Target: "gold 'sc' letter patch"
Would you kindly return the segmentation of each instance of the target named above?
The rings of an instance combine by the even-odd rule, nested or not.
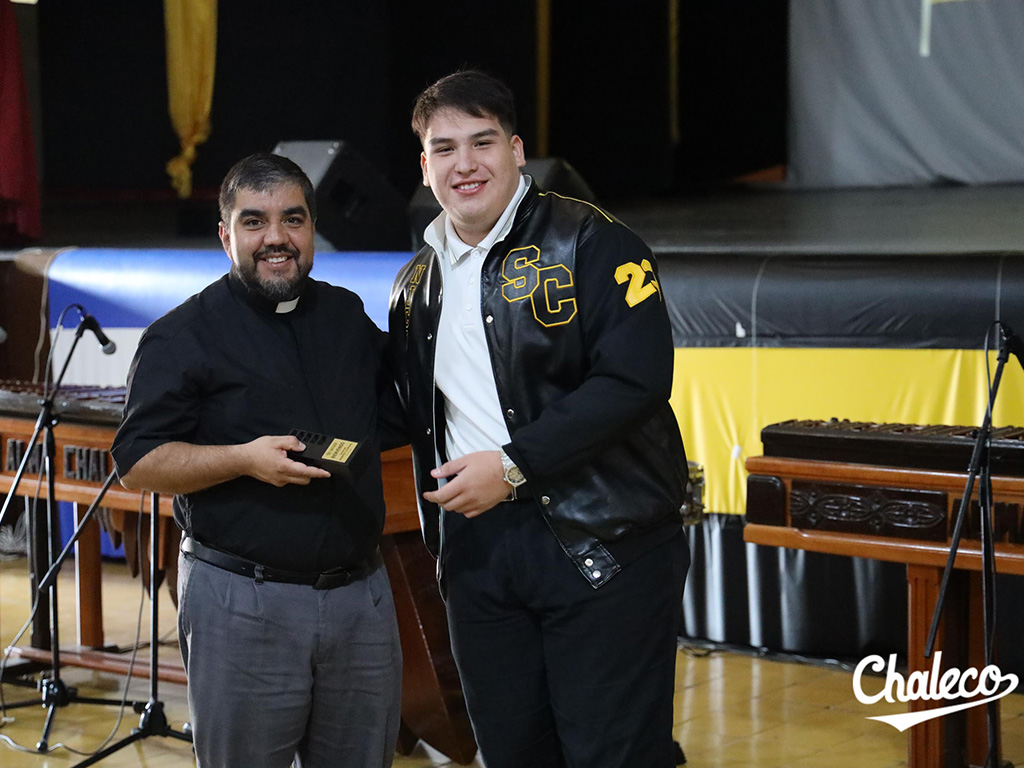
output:
[[[549,328],[568,324],[575,318],[577,310],[573,275],[569,268],[561,264],[541,266],[541,253],[537,246],[532,245],[511,250],[502,262],[502,295],[507,302],[512,303],[528,299],[535,319],[542,325]]]

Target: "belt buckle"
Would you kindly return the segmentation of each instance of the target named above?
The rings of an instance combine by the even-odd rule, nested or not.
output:
[[[353,579],[353,572],[348,570],[341,570],[337,571],[320,573],[312,586],[317,590],[327,590],[348,585]]]

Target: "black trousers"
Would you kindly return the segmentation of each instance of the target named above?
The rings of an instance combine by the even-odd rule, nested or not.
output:
[[[473,520],[446,512],[443,575],[452,643],[478,745],[488,768],[674,768],[675,756],[672,736],[675,663],[683,587],[690,555],[681,527],[678,535],[630,563],[600,589],[592,588],[563,551],[533,502],[504,503]]]

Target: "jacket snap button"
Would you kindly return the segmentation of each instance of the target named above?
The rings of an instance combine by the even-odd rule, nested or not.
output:
[[[541,497],[541,501],[542,505],[546,506],[549,505],[550,501],[551,501],[550,497],[545,495]]]
[[[584,563],[586,567],[590,567],[593,566],[594,562],[591,558],[586,558],[588,559],[585,559]]]
[[[429,436],[432,432],[431,428],[427,428],[426,430],[426,434]]]
[[[432,333],[427,333],[427,335],[426,337],[428,341],[432,340],[433,336]]]
[[[601,576],[601,571],[599,570],[594,570],[592,573],[592,577],[596,579],[600,578]]]
[[[485,317],[485,322],[489,324],[493,323],[493,315],[489,315]]]
[[[510,419],[514,417],[515,413],[514,409],[509,408],[506,412],[506,416]]]

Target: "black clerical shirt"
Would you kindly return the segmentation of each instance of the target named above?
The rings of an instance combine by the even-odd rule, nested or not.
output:
[[[290,484],[280,488],[243,476],[204,490],[174,497],[175,519],[181,528],[199,541],[270,567],[306,572],[357,565],[377,546],[383,525],[384,511],[379,459],[378,410],[393,388],[383,369],[384,335],[365,314],[360,299],[348,290],[308,279],[293,312],[276,313],[277,305],[254,296],[233,276],[225,276],[152,324],[143,335],[130,370],[125,414],[111,450],[119,476],[125,475],[146,453],[171,440],[204,445],[242,444],[264,435],[286,435],[294,428],[361,443],[365,468],[351,484],[340,478],[314,479],[306,486]]]

